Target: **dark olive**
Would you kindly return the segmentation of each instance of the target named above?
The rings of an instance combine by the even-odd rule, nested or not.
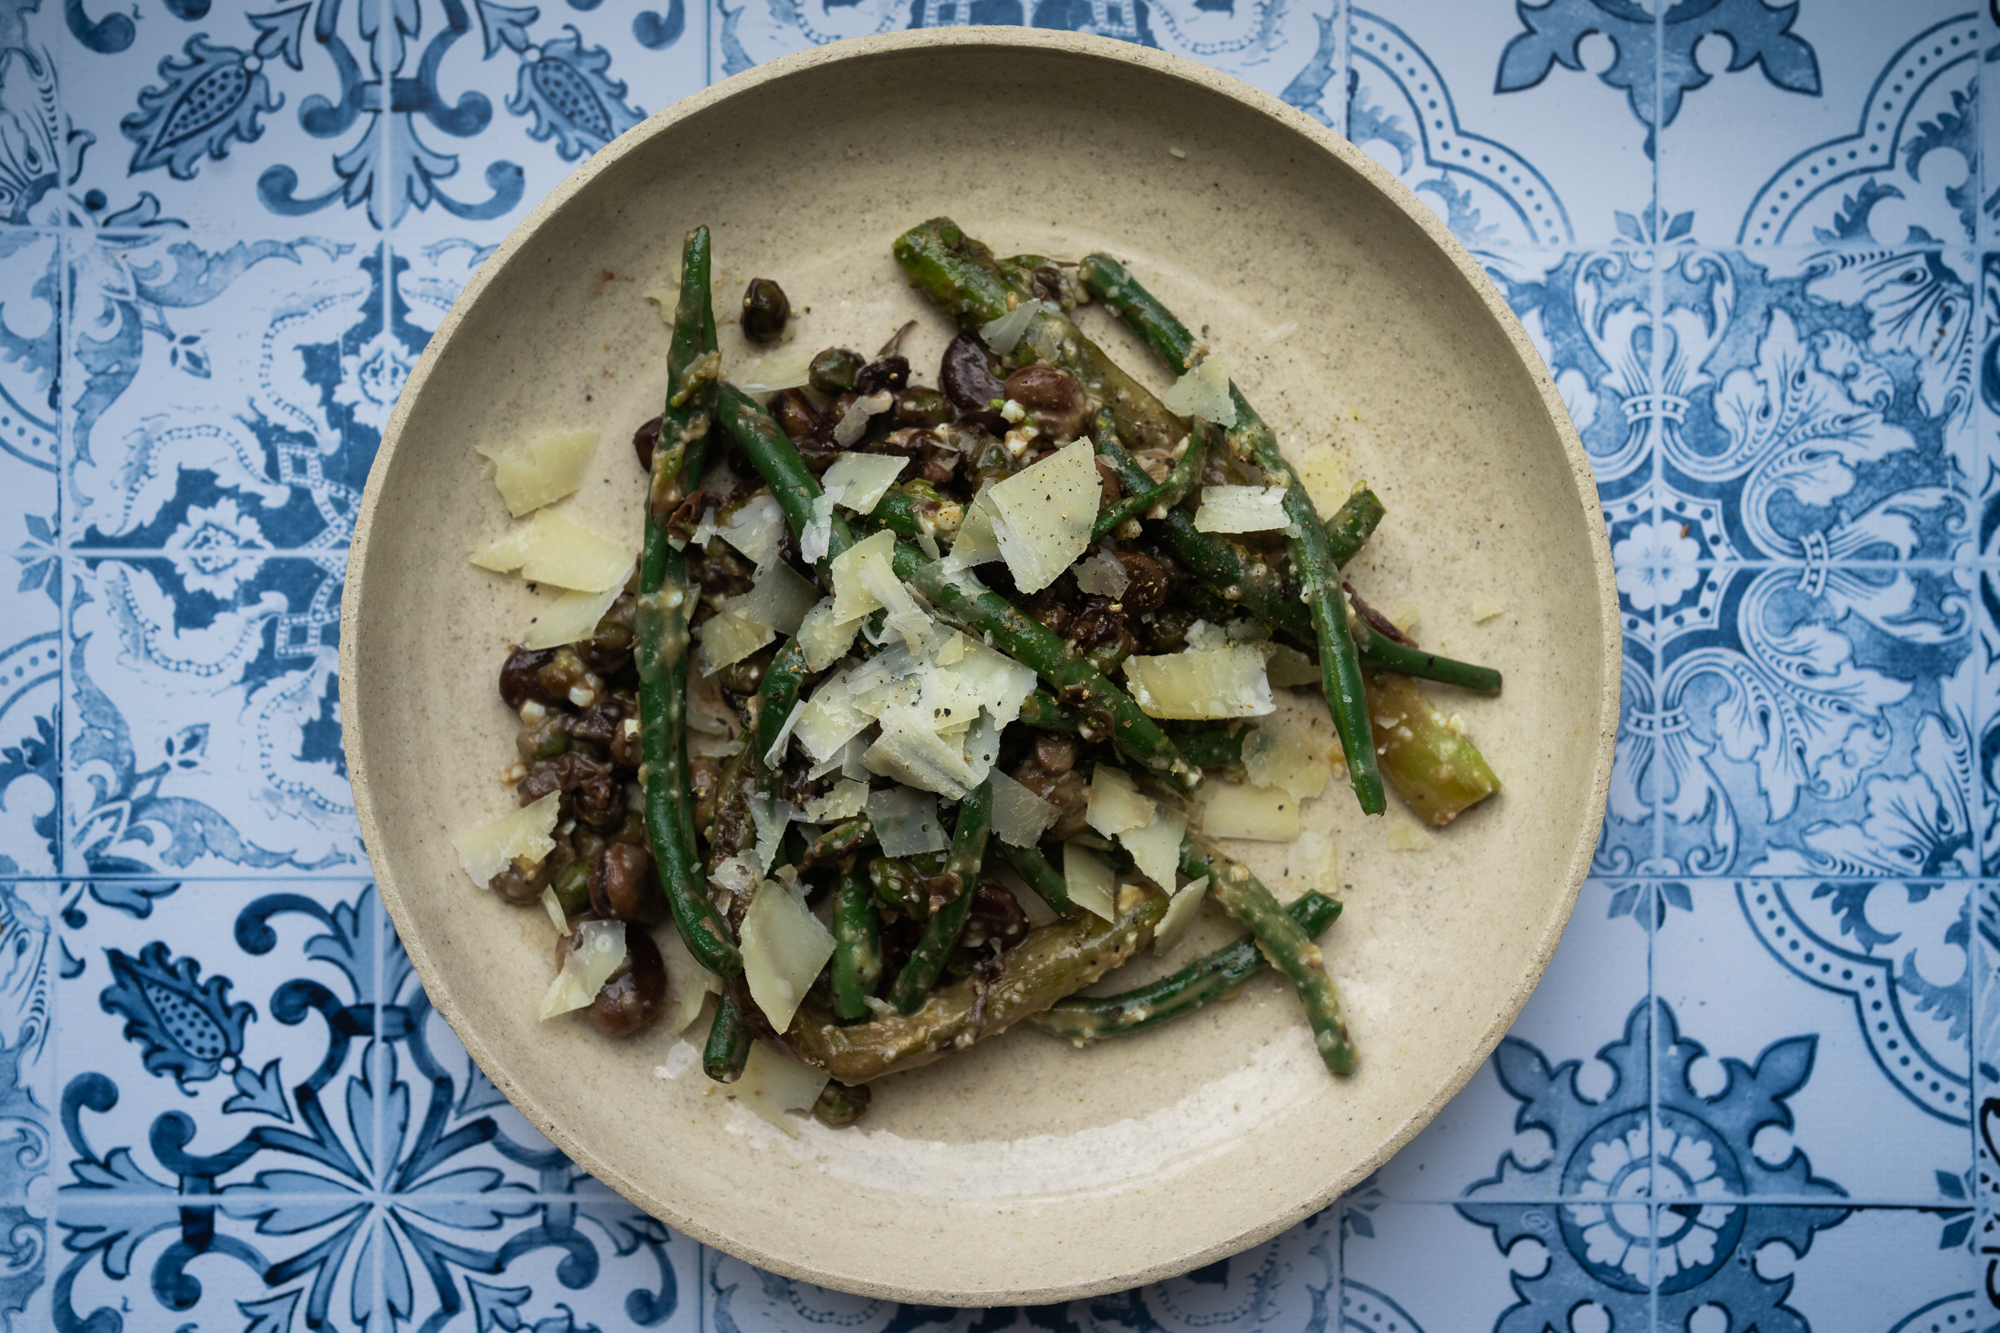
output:
[[[1059,776],[1070,771],[1074,767],[1078,754],[1078,744],[1074,738],[1058,734],[1044,732],[1035,734],[1034,753],[1036,762],[1050,774]]]
[[[571,861],[554,876],[552,885],[559,903],[568,916],[577,916],[591,907],[589,884],[595,862],[590,859],[578,858]]]
[[[893,393],[905,388],[909,381],[910,365],[908,359],[899,355],[888,355],[864,366],[856,373],[854,389],[858,394],[867,395],[885,391]]]
[[[580,779],[571,790],[574,816],[582,823],[600,832],[609,832],[623,825],[626,812],[623,794],[623,784],[610,770],[609,765],[600,761],[583,761],[581,756],[573,754],[564,757],[579,761]],[[587,762],[591,766],[586,769],[582,765]]]
[[[976,887],[975,896],[960,943],[962,947],[981,951],[997,940],[1003,950],[1016,946],[1025,939],[1029,927],[1025,913],[1013,894],[996,883],[982,881]]]
[[[663,1010],[666,993],[666,974],[663,959],[651,936],[642,927],[627,925],[625,932],[627,962],[605,982],[585,1012],[600,1030],[611,1036],[628,1036],[647,1026]],[[581,939],[581,922],[577,929],[557,941],[555,954],[558,968]]]
[[[1100,509],[1114,506],[1123,496],[1123,490],[1114,471],[1108,462],[1100,456],[1093,460],[1100,478]]]
[[[814,1117],[830,1128],[841,1128],[855,1123],[867,1112],[872,1099],[872,1092],[866,1084],[851,1087],[830,1079],[817,1098],[812,1108]]]
[[[1082,386],[1073,376],[1055,367],[1038,365],[1023,367],[1009,375],[1003,386],[1003,396],[1017,403],[1034,415],[1037,428],[1058,441],[1074,438],[1081,426],[1085,412],[1086,402]]]
[[[967,334],[960,334],[948,345],[941,362],[939,379],[941,388],[962,414],[986,413],[994,399],[1003,398],[1003,382],[992,354],[980,341]]]
[[[554,660],[555,653],[553,649],[531,650],[515,647],[510,652],[500,672],[498,686],[500,696],[509,708],[517,710],[525,703],[532,700],[545,704],[555,704],[559,700],[545,689],[537,674]]]
[[[650,473],[653,448],[663,421],[663,416],[656,415],[637,428],[633,434],[632,441],[641,469]]]
[[[824,435],[830,427],[811,401],[797,389],[783,390],[771,403],[769,410],[787,436],[795,441]]]
[[[517,737],[517,751],[522,761],[530,764],[554,758],[569,750],[571,741],[569,726],[575,720],[571,715],[555,710],[536,723],[524,725]]]
[[[1049,773],[1032,759],[1019,765],[1013,775],[1014,779],[1057,808],[1057,819],[1044,834],[1045,838],[1061,841],[1081,831],[1085,825],[1089,790],[1082,776],[1073,769],[1058,776]]]
[[[859,353],[845,348],[834,347],[825,349],[814,357],[808,368],[809,383],[813,389],[831,398],[855,389],[857,375],[865,363]]]
[[[1166,568],[1157,560],[1139,552],[1116,552],[1116,557],[1123,566],[1128,580],[1126,589],[1119,599],[1127,612],[1136,615],[1150,613],[1163,607],[1172,591],[1174,580]]]
[[[591,907],[600,917],[654,924],[667,918],[668,904],[655,876],[652,855],[646,846],[614,841],[594,862],[588,875],[588,890]]]
[[[783,335],[790,313],[789,300],[777,282],[764,278],[754,278],[746,289],[743,298],[740,324],[745,337],[756,343],[773,343]]]
[[[953,415],[951,404],[944,394],[933,388],[922,386],[909,386],[896,393],[893,411],[896,424],[900,426],[928,428],[940,425],[951,420]]]

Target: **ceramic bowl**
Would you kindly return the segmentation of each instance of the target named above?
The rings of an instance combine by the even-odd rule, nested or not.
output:
[[[1589,467],[1543,363],[1479,266],[1416,198],[1345,141],[1263,92],[1190,62],[1108,40],[1006,27],[886,35],[784,57],[675,104],[588,160],[471,277],[407,383],[371,472],[353,542],[342,614],[341,696],[349,769],[380,892],[434,1006],[518,1110],[584,1168],[674,1229],[776,1272],[855,1292],[941,1304],[1043,1304],[1160,1279],[1241,1250],[1312,1214],[1381,1165],[1464,1084],[1514,1019],[1554,950],[1585,872],[1605,805],[1617,714],[1620,650],[1611,562]],[[536,1001],[553,973],[549,921],[478,891],[456,865],[452,836],[506,811],[514,721],[494,693],[496,670],[543,596],[465,562],[509,520],[474,446],[581,428],[602,433],[589,477],[566,511],[597,531],[638,539],[641,476],[626,440],[660,406],[668,332],[645,292],[670,290],[682,234],[699,221],[713,228],[719,313],[754,275],[777,276],[792,297],[796,338],[871,350],[906,319],[919,321],[905,348],[928,380],[948,335],[889,257],[896,232],[945,213],[1004,253],[1112,251],[1205,334],[1295,455],[1330,448],[1383,496],[1390,516],[1350,574],[1384,608],[1420,607],[1423,641],[1506,671],[1502,697],[1435,696],[1463,716],[1508,787],[1448,830],[1420,831],[1402,815],[1364,822],[1339,784],[1306,806],[1303,843],[1240,847],[1283,896],[1335,879],[1347,912],[1324,940],[1362,1057],[1358,1073],[1335,1079],[1317,1061],[1295,999],[1267,975],[1234,999],[1152,1033],[1081,1050],[1023,1029],[878,1086],[868,1118],[840,1132],[799,1116],[789,1137],[707,1085],[685,1039],[660,1026],[634,1041],[605,1040],[577,1016],[540,1024]],[[1098,310],[1083,322],[1157,388],[1169,382]],[[722,350],[739,377],[755,362],[731,323]]]

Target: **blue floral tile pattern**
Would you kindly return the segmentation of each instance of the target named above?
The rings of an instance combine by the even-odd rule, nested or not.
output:
[[[1426,0],[327,0],[0,0],[0,550],[13,574],[0,599],[0,1326],[77,1333],[151,1329],[763,1333],[1029,1328],[1106,1333],[1958,1330],[2000,1328],[2000,179],[1999,18],[1963,0],[1562,0],[1469,6]],[[1245,79],[1351,139],[1430,205],[1487,269],[1543,354],[1593,465],[1615,560],[1625,646],[1616,770],[1592,874],[1548,976],[1493,1057],[1426,1131],[1350,1196],[1267,1244],[1163,1284],[1052,1309],[951,1312],[855,1298],[770,1276],[669,1232],[575,1168],[506,1103],[430,1007],[374,896],[343,770],[334,668],[352,512],[402,381],[470,273],[562,176],[651,112],[772,56],[860,33],[975,22],[1090,31],[1188,56]]]

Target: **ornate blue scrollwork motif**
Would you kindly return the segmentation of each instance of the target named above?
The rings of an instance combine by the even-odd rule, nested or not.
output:
[[[1696,1091],[1688,1069],[1708,1052],[1681,1032],[1669,1006],[1642,1001],[1628,1016],[1622,1037],[1596,1053],[1614,1074],[1603,1098],[1589,1099],[1579,1089],[1580,1060],[1552,1067],[1539,1049],[1515,1037],[1504,1038],[1493,1059],[1501,1084],[1520,1104],[1514,1128],[1545,1140],[1547,1156],[1525,1161],[1510,1149],[1493,1177],[1469,1188],[1459,1213],[1490,1230],[1503,1253],[1530,1239],[1546,1248],[1549,1262],[1537,1276],[1513,1278],[1519,1300],[1494,1325],[1498,1333],[1571,1326],[1570,1312],[1595,1304],[1615,1328],[1649,1327],[1657,1300],[1660,1327],[1683,1328],[1702,1304],[1721,1304],[1734,1328],[1800,1328],[1797,1312],[1783,1304],[1791,1281],[1759,1276],[1751,1256],[1775,1241],[1804,1256],[1815,1233],[1842,1223],[1849,1210],[1831,1202],[1846,1195],[1836,1183],[1815,1176],[1804,1153],[1796,1148],[1774,1165],[1752,1149],[1767,1126],[1789,1131],[1794,1122],[1788,1101],[1810,1078],[1817,1040],[1808,1035],[1774,1042],[1750,1065],[1730,1056],[1720,1059],[1726,1082],[1712,1097]],[[1495,1202],[1552,1173],[1560,1179],[1564,1203],[1534,1208]],[[1783,1206],[1759,1206],[1757,1198],[1783,1197]]]

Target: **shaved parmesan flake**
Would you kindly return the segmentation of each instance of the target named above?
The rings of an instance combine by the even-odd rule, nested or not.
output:
[[[705,999],[708,995],[721,993],[720,979],[699,965],[688,950],[677,929],[669,929],[660,933],[659,939],[670,995],[667,1017],[672,1031],[683,1032],[699,1017]]]
[[[1200,811],[1202,831],[1210,837],[1286,842],[1294,840],[1300,833],[1299,803],[1283,790],[1224,783],[1206,784],[1207,798]]]
[[[1298,717],[1282,718],[1275,714],[1261,719],[1245,734],[1241,753],[1246,775],[1255,786],[1282,788],[1296,800],[1306,800],[1318,795],[1331,779],[1331,752],[1321,734]]]
[[[773,392],[808,384],[810,363],[816,354],[810,344],[796,341],[775,349],[757,361],[751,369],[747,380],[738,381],[736,387],[747,393]]]
[[[833,823],[851,819],[861,814],[870,791],[865,784],[843,778],[832,790],[806,804],[802,813],[805,821],[815,823]]]
[[[863,516],[872,513],[888,490],[896,481],[908,460],[896,455],[844,452],[822,476],[821,483],[827,493],[837,496],[837,503]]]
[[[557,822],[560,792],[552,792],[530,804],[516,809],[487,824],[459,835],[454,841],[461,865],[478,888],[486,889],[492,878],[510,863],[519,860],[537,866],[554,846],[551,834]]]
[[[752,654],[777,637],[771,627],[756,623],[745,612],[743,604],[751,594],[727,599],[718,613],[702,623],[695,631],[702,674],[711,674]]]
[[[1237,424],[1237,411],[1231,392],[1227,366],[1219,356],[1208,355],[1200,364],[1182,376],[1159,400],[1169,411],[1182,416],[1197,416],[1227,428]]]
[[[1290,521],[1284,510],[1285,486],[1216,485],[1203,487],[1200,502],[1194,521],[1197,531],[1220,533],[1241,533],[1274,530],[1286,527]]]
[[[578,432],[555,435],[502,447],[480,446],[474,451],[495,464],[494,481],[513,517],[517,518],[576,491],[598,439],[596,432]]]
[[[470,563],[498,572],[518,571],[529,581],[582,591],[597,592],[624,584],[638,552],[631,548],[600,538],[557,514],[539,510],[531,519],[473,553]]]
[[[1209,882],[1209,877],[1204,876],[1191,882],[1173,895],[1166,912],[1154,933],[1155,953],[1163,955],[1171,951],[1180,941],[1199,915],[1199,911]]]
[[[1174,719],[1206,719],[1257,716],[1272,712],[1275,708],[1261,651],[1255,646],[1237,646],[1211,651],[1193,651],[1161,656],[1133,656],[1122,665],[1136,704],[1151,717]]]
[[[1390,615],[1391,622],[1401,631],[1406,634],[1419,622],[1421,614],[1420,608],[1415,603],[1401,603]]]
[[[946,574],[958,573],[1003,558],[995,532],[992,512],[985,502],[987,493],[983,492],[960,525],[944,563]]]
[[[615,585],[601,592],[565,591],[537,615],[523,640],[523,646],[531,650],[559,647],[589,637],[622,591],[622,585]]]
[[[761,568],[777,554],[785,525],[782,509],[772,495],[766,493],[751,497],[724,515],[714,529],[717,535]]]
[[[747,900],[753,895],[762,875],[754,854],[746,850],[716,863],[708,877],[709,882],[731,897]]]
[[[901,706],[884,711],[880,720],[882,734],[863,756],[863,764],[871,773],[957,800],[980,780],[961,748],[935,733],[921,709]]]
[[[1130,577],[1123,564],[1108,549],[1100,548],[1088,559],[1077,565],[1074,577],[1080,590],[1087,594],[1104,596],[1116,599],[1123,595],[1130,583]]]
[[[797,1137],[797,1129],[785,1112],[810,1110],[829,1080],[827,1074],[774,1051],[762,1042],[754,1042],[741,1075],[735,1083],[728,1085],[728,1095],[764,1120],[789,1136]]]
[[[822,685],[799,710],[795,730],[796,737],[814,759],[823,762],[835,757],[848,742],[868,726],[872,720],[866,712],[855,706],[842,681],[837,678]]]
[[[1057,316],[1062,314],[1061,306],[1037,300],[1022,303],[1007,313],[981,326],[980,338],[994,351],[1004,355],[1013,351],[1037,314],[1044,313]]]
[[[1038,842],[1042,834],[1054,821],[1057,813],[1054,805],[1002,772],[993,771],[986,780],[990,784],[992,797],[991,824],[993,834],[1008,844],[1019,847],[1030,847]]]
[[[1117,837],[1132,856],[1139,872],[1155,883],[1170,890],[1174,882],[1181,844],[1187,823],[1186,815],[1176,810],[1161,807],[1147,824],[1121,832]]]
[[[1299,687],[1322,684],[1321,669],[1299,650],[1288,645],[1273,645],[1266,666],[1268,682],[1276,687]]]
[[[775,769],[780,765],[793,736],[795,729],[803,717],[808,705],[805,701],[797,701],[766,751],[762,761],[766,766]],[[738,753],[742,742],[738,741]]]
[[[1412,821],[1399,817],[1392,817],[1389,822],[1388,833],[1389,850],[1400,852],[1411,852],[1423,850],[1429,839]]]
[[[1033,670],[981,642],[960,639],[965,646],[957,662],[938,667],[936,688],[940,698],[948,690],[967,707],[983,708],[991,715],[995,724],[1003,728],[1017,720],[1023,703],[1036,686],[1037,676]],[[932,697],[931,690],[926,688],[926,701]]]
[[[768,873],[778,853],[787,827],[797,813],[797,807],[773,794],[751,795],[749,802],[749,811],[755,831],[755,855],[761,872]]]
[[[1332,895],[1338,887],[1338,866],[1337,849],[1331,836],[1318,830],[1305,830],[1288,850],[1284,887],[1300,893],[1313,889]]]
[[[815,564],[826,557],[831,548],[832,524],[836,496],[824,493],[811,500],[811,516],[806,526],[799,536],[799,558],[811,564]]]
[[[857,620],[884,606],[872,589],[885,586],[882,581],[885,575],[889,582],[896,582],[893,570],[894,534],[884,529],[854,544],[832,560],[829,570],[834,591],[834,620],[842,624]]]
[[[893,787],[869,793],[864,807],[875,829],[879,845],[884,855],[897,857],[944,850],[948,841],[937,812],[937,800],[934,794],[912,790],[906,787]]]
[[[835,600],[830,597],[822,599],[809,610],[801,621],[796,636],[806,660],[808,671],[822,672],[847,653],[862,622],[860,616],[844,622],[835,620]]]
[[[1063,870],[1066,890],[1072,902],[1104,920],[1114,920],[1116,914],[1111,867],[1095,853],[1072,841],[1063,845]]]
[[[1000,521],[995,526],[995,538],[1020,591],[1030,594],[1048,586],[1087,549],[1103,491],[1092,444],[1085,438],[1055,452],[1015,475],[995,484],[981,498]]]
[[[1107,837],[1115,837],[1130,829],[1142,827],[1154,818],[1155,802],[1139,793],[1131,777],[1123,770],[1099,763],[1094,770],[1085,819],[1090,827]]]
[[[803,886],[789,887],[768,879],[760,885],[741,923],[740,936],[745,978],[753,999],[777,1032],[784,1033],[815,978],[835,949],[834,937],[806,905]]]
[[[743,615],[754,623],[764,625],[784,635],[794,634],[819,597],[818,588],[782,561],[774,561],[757,576],[743,603]]]
[[[543,890],[540,900],[549,918],[559,934],[564,935],[570,933],[566,914],[552,886]]]
[[[1472,617],[1475,623],[1484,623],[1495,618],[1504,613],[1506,608],[1501,604],[1482,597],[1474,602],[1472,608]]]
[[[576,941],[565,957],[562,967],[543,998],[539,1016],[543,1020],[590,1005],[603,985],[626,963],[628,954],[625,938],[626,923],[620,921],[587,921],[578,926]]]
[[[1354,489],[1348,469],[1340,456],[1328,448],[1308,449],[1303,462],[1295,469],[1321,520],[1329,519],[1350,496]]]
[[[844,412],[833,433],[835,441],[844,449],[852,447],[866,433],[870,417],[888,411],[893,403],[892,395],[885,391],[857,397]]]

